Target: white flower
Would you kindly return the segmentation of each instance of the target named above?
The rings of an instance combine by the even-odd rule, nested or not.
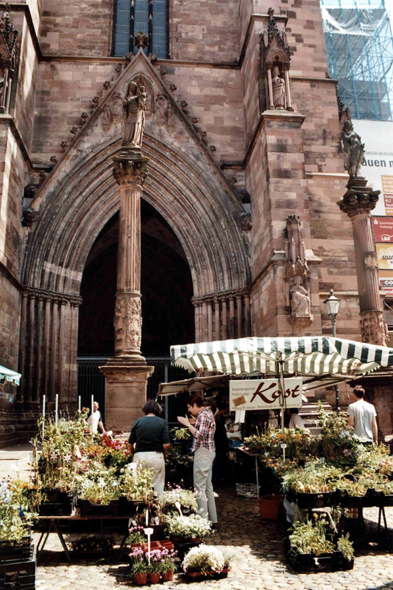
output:
[[[106,484],[105,485],[105,481],[101,478],[100,480],[99,478],[98,485],[100,488],[104,488]]]
[[[192,548],[185,558],[182,564],[184,571],[186,571],[190,568],[201,568],[201,571],[212,571],[219,572],[224,568],[225,560],[223,553],[220,550],[213,546],[208,546],[201,544],[200,546]]]

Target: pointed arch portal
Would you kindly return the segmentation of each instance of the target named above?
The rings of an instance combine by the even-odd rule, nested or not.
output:
[[[148,176],[143,189],[143,208],[145,219],[142,251],[145,279],[142,289],[145,309],[143,353],[160,351],[169,344],[224,336],[239,335],[246,332],[250,272],[246,241],[240,226],[241,204],[214,165],[204,158],[174,146],[146,131],[144,139],[144,152],[150,159]],[[80,349],[91,346],[86,338],[86,326],[94,314],[83,302],[80,312],[81,294],[86,302],[98,301],[100,289],[105,291],[103,274],[113,274],[108,296],[115,286],[116,241],[114,237],[119,204],[119,191],[112,174],[113,157],[120,148],[121,137],[117,136],[88,149],[76,150],[49,177],[32,205],[40,214],[30,238],[23,268],[23,282],[27,288],[24,312],[24,332],[21,339],[21,369],[26,378],[20,394],[22,399],[34,400],[38,390],[46,393],[51,400],[58,391],[64,400],[74,401],[76,388],[76,357],[79,337]],[[166,334],[159,338],[152,333],[164,309],[166,317],[161,323]],[[111,346],[111,335],[98,338],[100,346]],[[99,316],[109,331],[109,313]],[[178,315],[183,316],[188,327],[180,325]],[[88,276],[97,287],[97,293],[88,283]],[[160,289],[162,300],[157,306]]]

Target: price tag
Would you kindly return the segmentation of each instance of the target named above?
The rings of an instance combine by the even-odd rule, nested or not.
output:
[[[267,453],[266,451],[264,454],[265,457],[268,457],[269,455],[268,451]]]
[[[150,528],[145,528],[144,531],[144,533],[148,536],[152,535],[154,531],[154,529]]]
[[[321,457],[320,459],[320,463],[325,463],[325,457]]]
[[[283,443],[280,445],[282,449],[286,449],[287,448],[287,444],[285,443]]]

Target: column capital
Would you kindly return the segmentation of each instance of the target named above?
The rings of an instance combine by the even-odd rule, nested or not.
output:
[[[370,187],[367,186],[367,179],[360,177],[356,177],[350,179],[347,185],[347,191],[343,197],[343,199],[337,203],[340,208],[343,212],[347,213],[350,218],[352,218],[360,214],[369,214],[375,207],[379,199],[380,190],[375,191]]]
[[[147,166],[149,158],[143,155],[141,151],[139,150],[123,148],[118,155],[113,158],[114,165],[113,168],[113,175],[119,185],[136,185],[142,187],[148,173]]]

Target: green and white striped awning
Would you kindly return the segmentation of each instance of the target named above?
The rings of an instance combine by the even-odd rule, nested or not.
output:
[[[268,338],[250,337],[238,339],[171,346],[172,364],[182,367],[191,372],[203,370],[240,375],[254,373],[277,374],[277,361],[282,361],[285,376],[297,374],[304,376],[335,376],[345,378],[363,375],[382,367],[393,367],[393,349],[331,337]]]
[[[5,383],[9,382],[16,385],[19,385],[20,383],[21,374],[18,373],[0,365],[0,382],[4,384]]]

